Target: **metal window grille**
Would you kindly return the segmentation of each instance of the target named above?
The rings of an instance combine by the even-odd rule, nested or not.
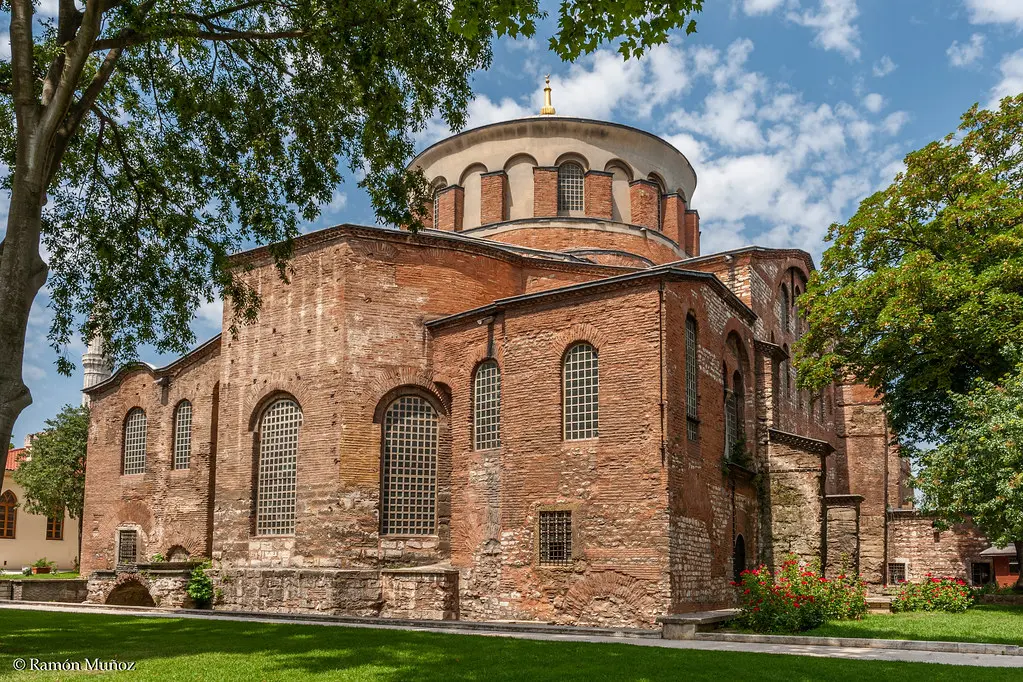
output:
[[[584,176],[582,167],[575,163],[563,163],[558,170],[558,211],[583,210],[584,206],[583,198],[584,186]]]
[[[418,396],[404,396],[397,399],[387,410],[384,421],[384,447],[382,467],[381,534],[428,535],[435,533],[436,515],[436,483],[439,421],[436,412],[426,399]]]
[[[475,449],[482,450],[500,447],[501,443],[500,422],[501,398],[501,376],[499,367],[495,361],[489,360],[480,365],[476,373],[474,391],[474,435]]]
[[[906,564],[903,562],[890,562],[888,565],[888,584],[896,584],[906,581]]]
[[[572,511],[539,511],[539,565],[557,566],[570,564],[572,556]]]
[[[991,564],[986,562],[974,562],[971,566],[971,571],[972,585],[977,586],[981,586],[989,583],[992,579]]]
[[[285,535],[295,533],[296,495],[297,453],[299,430],[304,419],[298,403],[290,399],[280,399],[269,405],[260,420],[256,531],[256,535]]]
[[[725,413],[725,457],[731,459],[737,439],[737,420],[736,397],[734,393],[726,390],[724,403]]]
[[[439,224],[439,202],[440,196],[439,192],[435,191],[433,195],[433,229],[440,229]]]
[[[63,540],[63,529],[64,519],[55,517],[47,517],[46,536],[46,540]]]
[[[124,429],[123,474],[127,475],[144,473],[146,468],[146,452],[147,420],[145,412],[140,408],[134,408],[129,412]]]
[[[138,547],[137,538],[138,534],[136,530],[118,530],[118,565],[137,563]]]
[[[789,313],[790,309],[790,303],[787,289],[783,286],[781,289],[780,304],[781,302],[781,313],[780,317],[782,329],[785,331],[789,331],[790,327]]]
[[[192,404],[186,400],[179,404],[176,411],[174,446],[174,469],[188,469],[190,465],[192,427]]]
[[[687,436],[689,440],[693,441],[697,440],[698,434],[697,428],[698,424],[698,394],[697,390],[698,382],[697,335],[697,324],[695,318],[687,317],[685,326],[686,336],[686,398]]]
[[[599,434],[599,384],[598,357],[595,348],[587,343],[580,343],[571,347],[565,357],[563,370],[564,380],[564,439],[569,440],[596,438]]]
[[[8,490],[3,493],[0,497],[0,538],[9,539],[15,538],[16,523],[17,517],[17,500],[13,493]]]

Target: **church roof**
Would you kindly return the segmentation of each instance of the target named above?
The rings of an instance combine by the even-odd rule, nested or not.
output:
[[[108,387],[118,384],[126,375],[136,371],[143,370],[156,377],[171,376],[181,368],[205,355],[206,353],[220,348],[221,334],[218,334],[197,347],[166,365],[162,367],[156,367],[148,363],[139,361],[127,363],[118,368],[108,379],[82,390],[84,394],[92,394],[103,390]]]
[[[5,471],[13,471],[17,469],[20,463],[22,456],[26,449],[24,448],[10,448],[7,454],[5,465]]]

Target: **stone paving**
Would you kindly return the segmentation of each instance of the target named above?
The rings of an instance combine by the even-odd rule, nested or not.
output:
[[[83,613],[97,613],[151,617],[285,623],[310,625],[375,628],[487,636],[496,636],[547,641],[566,641],[600,643],[612,643],[669,648],[793,655],[861,660],[918,662],[967,666],[1023,668],[1023,656],[988,654],[955,653],[913,650],[866,648],[846,646],[809,645],[716,641],[703,639],[687,640],[667,640],[650,637],[635,637],[587,634],[571,634],[567,628],[554,632],[540,632],[486,631],[479,622],[465,627],[399,626],[382,623],[362,623],[340,622],[334,620],[294,619],[285,616],[265,617],[257,615],[247,615],[125,607],[66,605],[21,602],[17,603],[0,603],[0,609],[15,609]]]

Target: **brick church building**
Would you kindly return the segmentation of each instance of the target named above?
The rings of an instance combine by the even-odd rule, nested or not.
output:
[[[103,600],[115,584],[146,579],[131,571],[158,553],[170,560],[212,558],[220,608],[393,616],[649,626],[661,615],[730,605],[734,574],[761,561],[772,565],[791,552],[836,570],[843,563],[881,585],[893,570],[910,579],[947,565],[960,574],[987,544],[968,533],[937,533],[912,510],[903,467],[874,393],[861,385],[836,385],[817,395],[797,389],[789,350],[805,328],[795,304],[814,265],[804,250],[751,247],[701,254],[696,172],[682,153],[654,135],[624,125],[555,115],[548,101],[541,115],[474,128],[436,143],[412,161],[436,187],[423,232],[345,224],[297,237],[290,284],[282,282],[265,247],[238,254],[233,260],[264,301],[257,323],[217,336],[164,368],[130,364],[85,390],[92,406],[83,536],[82,573],[95,575],[91,598]]]

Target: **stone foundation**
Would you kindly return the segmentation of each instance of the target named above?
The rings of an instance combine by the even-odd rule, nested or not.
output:
[[[0,580],[0,600],[75,603],[81,603],[86,601],[87,591],[85,579],[30,579],[26,580]]]
[[[186,593],[192,570],[191,566],[175,568],[152,568],[153,565],[140,565],[134,570],[106,571],[96,571],[91,574],[88,580],[86,601],[90,603],[141,606],[157,606],[171,608],[193,608],[197,605]]]

